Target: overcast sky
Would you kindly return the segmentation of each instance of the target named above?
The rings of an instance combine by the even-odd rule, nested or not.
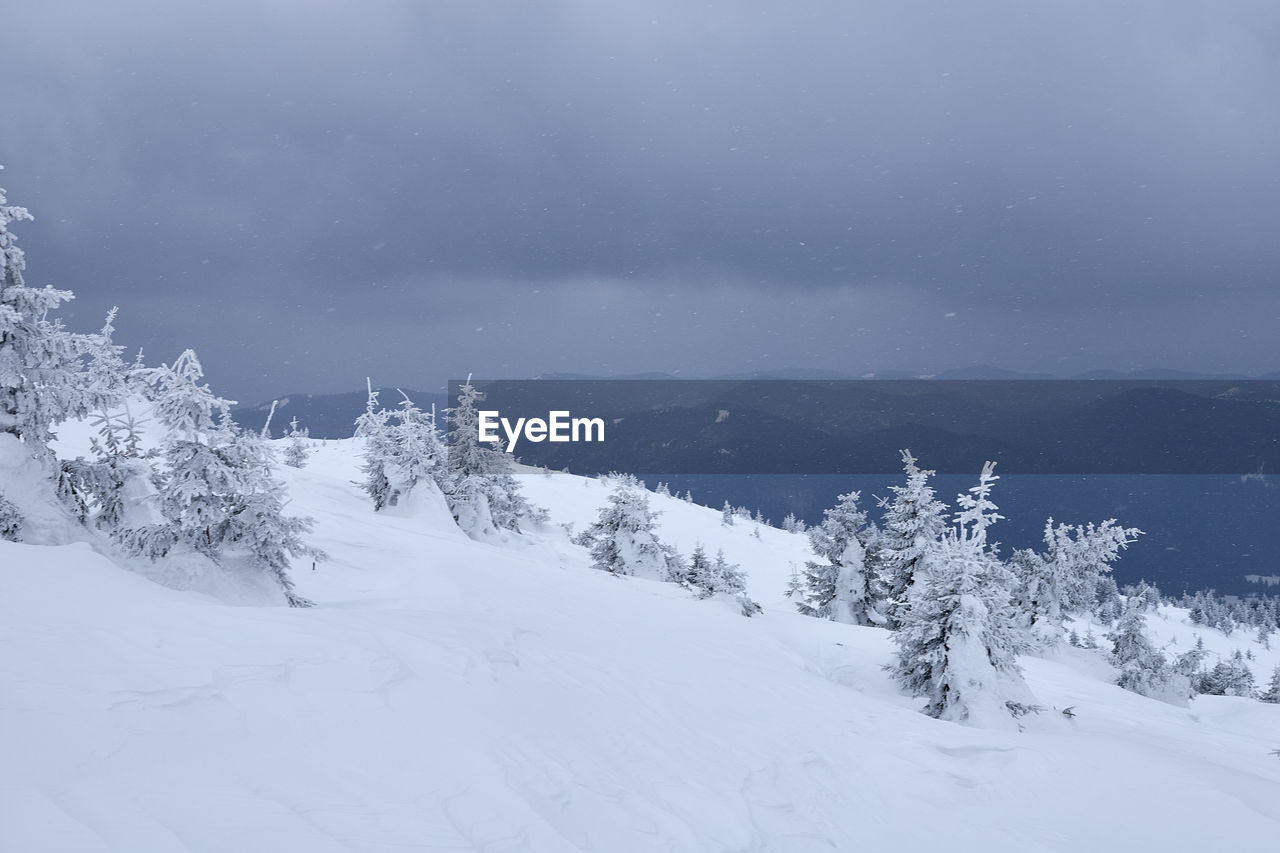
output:
[[[195,347],[216,390],[248,402],[286,393],[352,390],[365,381],[419,387],[462,375],[521,377],[547,371],[712,373],[822,366],[856,375],[883,369],[931,371],[980,363],[1053,373],[1157,367],[1257,373],[1280,369],[1280,3],[1176,0],[1085,2],[721,2],[416,2],[315,0],[9,3],[0,19],[1,184],[38,219],[13,228],[28,255],[28,282],[74,289],[69,324],[93,328],[110,305],[120,306],[119,340],[159,363]]]

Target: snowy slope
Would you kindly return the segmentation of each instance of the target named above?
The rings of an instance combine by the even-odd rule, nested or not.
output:
[[[596,573],[559,523],[589,524],[608,491],[601,483],[563,475],[521,477],[530,499],[549,508],[555,525],[505,543],[476,543],[461,535],[439,506],[422,505],[394,515],[374,514],[355,486],[359,458],[351,442],[328,442],[305,470],[283,469],[297,512],[312,515],[330,562],[295,569],[300,592],[319,602],[313,610],[231,605],[204,592],[175,591],[118,568],[84,544],[41,547],[0,542],[0,851],[275,851],[536,850],[540,851],[927,850],[983,851],[1216,850],[1226,832],[1239,849],[1271,849],[1280,825],[1280,708],[1245,699],[1202,697],[1183,710],[1121,691],[1098,656],[1072,649],[1056,660],[1025,660],[1031,687],[1046,707],[1076,706],[1074,720],[1051,711],[1032,718],[1022,733],[984,731],[928,719],[880,671],[893,650],[885,632],[797,617],[782,596],[792,568],[807,556],[803,537],[742,522],[724,528],[719,512],[655,496],[662,536],[687,553],[697,539],[743,565],[764,616],[745,620],[728,603],[694,600],[674,586]],[[1261,681],[1278,658],[1239,637],[1203,634],[1211,649],[1253,648]],[[1172,630],[1195,642],[1177,611],[1167,611],[1152,627],[1163,643]]]

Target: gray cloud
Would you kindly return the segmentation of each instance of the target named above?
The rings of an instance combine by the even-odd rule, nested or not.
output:
[[[983,361],[1032,370],[1167,366],[1206,370],[1273,371],[1280,222],[1280,10],[1270,3],[1159,0],[1077,4],[939,3],[601,3],[225,2],[205,6],[135,1],[108,4],[40,3],[6,12],[0,43],[9,70],[0,98],[9,129],[0,145],[4,186],[40,218],[19,231],[34,279],[77,290],[72,321],[87,325],[113,303],[122,306],[121,338],[160,359],[195,345],[226,393],[252,398],[290,391],[353,388],[367,371],[413,385],[454,373],[679,369],[688,373],[784,366],[938,369]]]

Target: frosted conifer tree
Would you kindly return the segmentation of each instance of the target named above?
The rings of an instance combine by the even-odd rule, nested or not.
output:
[[[80,523],[88,523],[109,533],[129,523],[143,523],[153,520],[144,506],[154,492],[149,454],[143,452],[141,445],[141,425],[124,402],[120,411],[97,410],[88,420],[98,433],[90,439],[91,460],[83,457],[60,461],[57,482],[57,494],[72,511]],[[115,308],[108,313],[103,329],[92,342],[85,379],[105,400],[146,393],[140,356],[133,364],[126,364],[121,356],[123,348],[113,343]]]
[[[924,712],[936,718],[982,725],[999,725],[1036,708],[1015,658],[1021,646],[1010,601],[1013,578],[987,541],[987,528],[1000,518],[989,495],[994,481],[994,463],[987,462],[977,485],[957,498],[960,509],[941,541],[931,547],[908,593],[906,608],[901,613],[901,626],[893,636],[898,647],[897,662],[889,667],[901,685],[912,695],[926,698]]]
[[[1253,697],[1255,693],[1255,677],[1242,652],[1237,648],[1229,661],[1225,662],[1229,668],[1230,676],[1224,679],[1225,695],[1245,697]]]
[[[806,561],[797,607],[802,614],[857,625],[879,624],[884,618],[875,612],[868,563],[868,546],[877,533],[858,504],[859,491],[839,496],[837,505],[825,511],[823,524],[808,531],[811,547],[819,561]]]
[[[729,596],[738,603],[743,614],[748,617],[762,612],[762,608],[746,594],[746,577],[739,565],[729,563],[722,550],[718,550],[714,560],[709,559],[702,544],[697,543],[679,581],[685,586],[693,590],[699,598],[705,599],[721,594]]]
[[[297,419],[295,416],[290,422],[290,430],[287,434],[289,442],[284,451],[284,464],[299,469],[305,467],[311,453],[307,441],[310,432],[306,429],[299,429]]]
[[[1043,649],[1057,645],[1064,633],[1064,616],[1087,613],[1094,601],[1099,581],[1111,568],[1121,551],[1143,533],[1136,528],[1122,528],[1113,518],[1098,525],[1091,523],[1083,526],[1055,525],[1051,517],[1045,524],[1044,539],[1047,549],[1043,554],[1028,550],[1016,552],[1011,562],[1019,581],[1018,598],[1032,645]]]
[[[703,585],[704,597],[709,597],[718,594],[730,595],[740,606],[742,615],[750,617],[763,611],[761,606],[749,597],[746,590],[746,576],[739,565],[729,562],[722,551],[718,549],[715,559],[711,565]]]
[[[256,435],[239,431],[228,414],[230,402],[214,396],[206,384],[201,384],[202,370],[194,353],[188,349],[171,367],[165,365],[148,373],[157,393],[152,408],[157,419],[169,430],[157,498],[161,522],[118,530],[116,537],[130,552],[156,561],[180,549],[199,554],[221,569],[233,564],[263,573],[280,588],[290,607],[309,606],[311,602],[296,594],[288,571],[292,557],[324,558],[320,551],[306,544],[301,537],[313,527],[311,519],[284,516],[284,487],[270,475],[270,448]]]
[[[884,501],[883,532],[876,560],[877,577],[887,628],[896,629],[901,623],[901,612],[905,607],[909,590],[926,554],[941,538],[946,528],[946,505],[937,499],[928,479],[936,472],[919,468],[909,450],[902,450],[906,481],[903,485],[889,487],[894,495],[892,501]]]
[[[1192,649],[1178,656],[1174,664],[1174,671],[1189,678],[1193,686],[1198,685],[1202,671],[1202,665],[1208,654],[1203,642],[1203,638],[1197,635],[1196,642]],[[1199,692],[1198,687],[1194,692]]]
[[[1101,623],[1108,626],[1114,623],[1124,611],[1124,603],[1120,595],[1119,590],[1114,578],[1108,574],[1101,577],[1096,587],[1093,611]]]
[[[97,428],[97,435],[90,438],[90,448],[94,456],[91,461],[81,457],[60,462],[58,495],[71,507],[78,520],[110,533],[131,524],[150,523],[153,519],[146,508],[155,492],[151,460],[155,452],[144,453],[141,447],[141,424],[126,406],[118,413],[99,412],[90,418],[89,424]]]
[[[102,355],[109,344],[98,335],[73,334],[49,315],[74,296],[70,291],[30,287],[24,282],[25,257],[8,228],[9,223],[33,219],[25,208],[7,205],[5,193],[0,188],[0,437],[10,435],[24,443],[26,453],[41,460],[53,473],[53,455],[48,446],[55,425],[71,417],[86,417],[92,410],[112,406],[119,400],[121,388],[89,369],[89,360]]]
[[[114,324],[117,314],[117,308],[113,307],[108,312],[104,325],[97,335],[87,336],[88,357],[84,381],[92,391],[93,403],[99,407],[117,403],[132,394],[145,394],[144,370],[140,351],[133,363],[126,363],[122,356],[124,348],[114,342]]]
[[[1114,630],[1109,636],[1113,643],[1111,659],[1119,671],[1116,684],[1127,690],[1174,704],[1185,704],[1190,689],[1189,680],[1169,664],[1163,653],[1153,646],[1146,632],[1145,620],[1139,607],[1127,607],[1117,621]]]
[[[1059,593],[1062,611],[1069,613],[1086,613],[1092,605],[1103,576],[1110,576],[1112,562],[1143,533],[1137,528],[1123,528],[1113,519],[1108,519],[1101,524],[1070,525],[1066,524],[1055,525],[1051,519],[1044,523],[1044,543],[1047,547],[1044,557],[1053,564],[1054,584]]]
[[[434,413],[422,412],[405,394],[397,410],[389,411],[378,407],[378,394],[369,384],[366,410],[356,421],[355,436],[364,441],[363,464],[362,468],[365,478],[360,484],[373,501],[375,510],[397,505],[416,488],[442,490],[440,485],[445,479],[445,446],[436,427]]]
[[[711,576],[712,564],[701,542],[697,542],[685,566],[685,572],[681,577],[672,579],[701,594]]]
[[[1259,697],[1260,701],[1272,704],[1280,704],[1280,664],[1273,670],[1268,687]]]
[[[18,541],[23,521],[22,515],[16,506],[0,492],[0,540]]]
[[[649,507],[647,492],[624,480],[617,483],[595,522],[577,537],[576,542],[590,549],[593,567],[615,574],[632,575],[659,580],[669,580],[670,548],[659,541],[656,535],[656,518],[658,514]]]
[[[477,404],[485,396],[468,381],[460,387],[456,406],[446,411],[448,420],[446,472],[442,485],[457,524],[470,536],[477,537],[503,530],[519,532],[521,520],[542,520],[546,513],[534,510],[520,493],[519,485],[511,474],[513,463],[511,455],[504,451],[500,442],[488,444],[479,441]]]
[[[792,533],[804,533],[806,530],[806,526],[803,521],[799,520],[793,513],[789,513],[784,517],[783,524],[783,530]]]
[[[372,389],[371,383],[367,378],[368,392],[365,412],[358,417],[355,423],[354,437],[364,441],[362,472],[365,479],[359,484],[372,500],[376,511],[393,504],[398,498],[400,488],[393,488],[388,470],[392,464],[396,450],[393,437],[390,433],[390,413],[378,405],[378,392]]]
[[[1196,686],[1198,692],[1204,694],[1249,697],[1253,696],[1255,691],[1255,678],[1242,653],[1237,649],[1230,658],[1219,662],[1208,672],[1201,673]]]

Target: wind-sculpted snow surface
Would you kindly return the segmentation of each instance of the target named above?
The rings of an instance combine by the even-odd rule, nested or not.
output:
[[[977,851],[1182,850],[1271,849],[1280,826],[1280,707],[1234,697],[1200,697],[1186,710],[1123,691],[1101,656],[1077,648],[1020,662],[1043,712],[1023,718],[1023,731],[991,731],[930,719],[881,669],[894,655],[888,632],[799,616],[784,595],[791,572],[812,557],[806,537],[744,523],[722,526],[720,512],[653,495],[661,539],[687,555],[697,541],[743,567],[764,614],[745,620],[731,601],[701,600],[675,585],[599,572],[560,524],[583,530],[607,499],[609,485],[567,476],[519,475],[528,499],[551,510],[551,524],[495,543],[469,540],[438,503],[395,514],[375,513],[359,488],[359,447],[330,441],[301,469],[281,468],[296,513],[316,517],[315,542],[332,556],[316,568],[294,566],[298,589],[316,608],[233,606],[200,593],[167,589],[117,567],[86,545],[36,546],[0,541],[0,851],[300,851],[739,851],[924,850]],[[1280,659],[1249,640],[1192,628],[1176,610],[1151,618],[1153,642],[1189,649],[1199,631],[1212,655],[1252,649],[1260,683]]]

